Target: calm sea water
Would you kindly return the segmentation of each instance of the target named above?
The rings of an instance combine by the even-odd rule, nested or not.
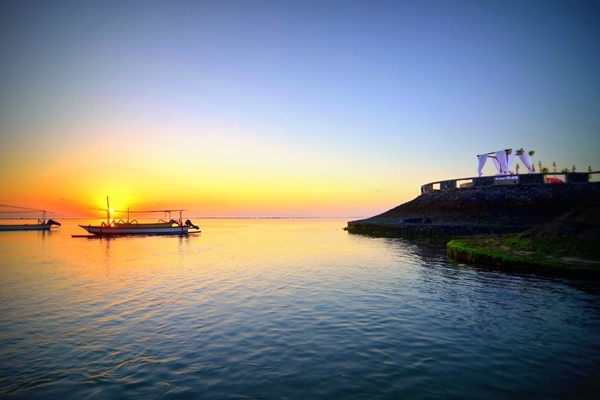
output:
[[[198,220],[204,233],[187,237],[135,237],[108,239],[71,238],[71,234],[84,234],[75,221],[64,220],[61,230],[50,232],[0,232],[0,399],[465,399],[596,398],[600,390],[600,290],[596,284],[523,274],[509,273],[449,262],[443,245],[351,235],[344,231],[345,219],[299,219],[217,220]]]

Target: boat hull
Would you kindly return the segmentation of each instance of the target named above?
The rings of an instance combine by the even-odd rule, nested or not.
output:
[[[113,226],[104,226],[78,225],[91,234],[99,236],[137,235],[185,235],[189,233],[189,226],[176,226],[161,224],[133,225],[124,225],[118,224]]]
[[[15,224],[13,225],[0,225],[0,231],[31,231],[50,230],[52,225],[48,224]]]

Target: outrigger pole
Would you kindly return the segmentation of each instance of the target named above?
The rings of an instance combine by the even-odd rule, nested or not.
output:
[[[171,212],[179,212],[179,224],[182,225],[183,223],[183,217],[182,212],[188,210],[184,209],[174,209],[152,210],[148,210],[130,211],[130,208],[128,206],[127,211],[127,221],[131,220],[130,219],[130,213],[138,214],[149,213],[157,213],[161,212],[165,213],[164,220],[171,220]],[[95,210],[104,211],[104,209],[107,213],[107,220],[106,224],[110,226],[111,216],[111,210],[109,202],[109,196],[106,196],[107,205],[107,209],[95,208]],[[126,212],[123,210],[114,210],[112,211],[121,213]]]
[[[26,213],[41,212],[42,212],[43,216],[41,221],[42,225],[46,223],[46,213],[52,213],[52,212],[44,210],[17,206],[6,205],[0,204],[0,207],[14,208],[16,209],[23,210],[18,212]],[[17,212],[17,211],[0,211],[0,213],[13,214]]]

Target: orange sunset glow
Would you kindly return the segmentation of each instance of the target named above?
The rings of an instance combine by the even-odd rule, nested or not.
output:
[[[197,216],[368,216],[380,213],[419,196],[421,184],[445,179],[474,176],[477,171],[477,154],[508,148],[536,149],[534,162],[584,170],[600,166],[596,149],[600,148],[597,74],[600,64],[597,52],[582,51],[587,45],[595,49],[595,24],[574,14],[557,13],[565,22],[547,27],[543,9],[473,7],[468,14],[447,4],[418,7],[408,2],[370,8],[367,3],[323,13],[316,4],[294,7],[282,4],[228,7],[217,2],[184,2],[179,6],[131,2],[114,11],[110,5],[41,5],[37,8],[7,7],[1,51],[3,62],[0,76],[1,202],[56,211],[57,216],[95,216],[91,208],[103,207],[107,194],[118,208],[184,207]],[[520,23],[520,15],[529,15],[528,23]]]

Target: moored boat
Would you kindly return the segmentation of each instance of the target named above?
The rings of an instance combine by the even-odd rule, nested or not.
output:
[[[199,226],[193,225],[189,219],[184,224],[180,220],[171,220],[171,222],[155,223],[140,223],[135,220],[131,221],[112,223],[107,224],[103,222],[99,225],[78,225],[92,235],[102,236],[123,235],[185,235],[190,232],[190,228],[194,229],[194,232],[199,232]],[[166,210],[169,211],[179,211],[177,210]]]
[[[186,235],[189,233],[199,233],[200,229],[189,220],[183,221],[183,209],[152,210],[148,211],[133,211],[127,210],[127,220],[116,220],[111,217],[111,212],[126,212],[113,210],[109,207],[109,200],[107,196],[107,221],[103,222],[99,225],[78,225],[93,236],[145,235]],[[164,219],[159,219],[158,222],[140,222],[135,219],[131,220],[129,217],[131,213],[164,213]],[[179,212],[179,219],[171,218],[171,212]]]
[[[42,218],[38,218],[37,223],[29,224],[30,223],[18,224],[0,224],[0,231],[39,231],[50,230],[54,226],[61,226],[60,223],[52,219],[46,220],[46,213],[49,211],[16,206],[0,205],[0,207],[14,209],[14,211],[0,211],[0,213],[7,214],[35,213],[40,212],[42,213]]]

